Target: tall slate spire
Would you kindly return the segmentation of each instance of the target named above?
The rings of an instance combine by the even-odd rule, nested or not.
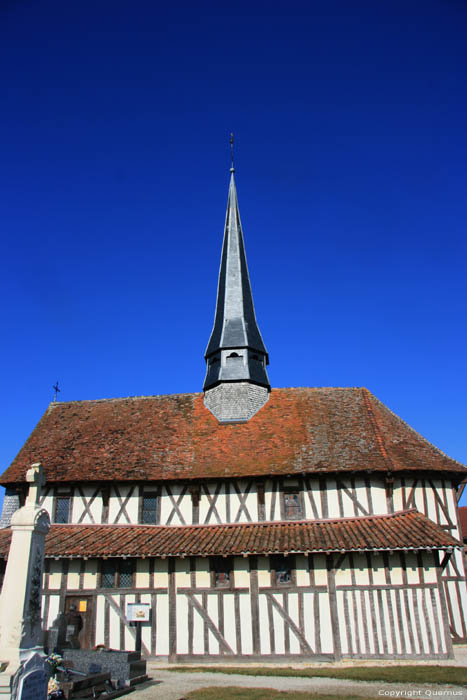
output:
[[[205,354],[207,368],[204,386],[205,404],[221,422],[238,422],[248,420],[267,400],[270,387],[266,366],[270,360],[257,324],[247,264],[234,175],[234,169],[232,165],[218,285],[216,310],[213,328]]]

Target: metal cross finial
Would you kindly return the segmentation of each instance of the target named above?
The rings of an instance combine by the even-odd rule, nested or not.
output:
[[[56,383],[53,387],[55,394],[54,392],[54,397],[53,401],[56,402],[57,400],[57,392],[58,394],[61,390],[59,388],[58,379]]]
[[[233,148],[234,142],[234,137],[232,132],[230,135],[230,141],[231,161],[231,165],[230,172],[233,173],[234,171],[234,152]]]

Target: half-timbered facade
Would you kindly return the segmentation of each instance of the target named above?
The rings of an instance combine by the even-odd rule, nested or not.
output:
[[[271,389],[266,371],[268,355],[256,324],[233,175],[229,195],[214,328],[206,353],[207,371],[203,393],[52,403],[13,463],[1,477],[6,490],[0,537],[0,554],[8,556],[9,517],[25,498],[25,473],[32,463],[42,461],[47,481],[41,500],[54,522],[47,540],[43,603],[44,630],[50,630],[57,615],[74,603],[82,616],[81,645],[134,649],[137,632],[126,616],[129,602],[149,603],[151,619],[141,627],[141,646],[145,654],[179,660],[242,658],[445,658],[452,655],[452,640],[467,642],[467,592],[457,503],[467,470],[422,438],[364,388]]]

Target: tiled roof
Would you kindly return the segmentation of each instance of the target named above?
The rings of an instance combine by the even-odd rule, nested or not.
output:
[[[3,484],[23,481],[31,463],[42,461],[48,481],[152,480],[193,479],[350,471],[427,470],[467,474],[466,468],[448,457],[413,430],[364,388],[296,388],[292,389],[273,389],[266,405],[248,423],[221,425],[204,406],[202,393],[61,403],[52,403],[11,465],[0,479]]]
[[[461,546],[460,542],[416,510],[411,510],[383,516],[370,516],[330,520],[273,522],[223,525],[172,526],[124,525],[53,525],[46,539],[46,557],[117,557],[213,555],[229,555],[287,553],[367,551],[396,550],[447,549]],[[0,556],[7,556],[10,530],[1,530],[0,535]]]
[[[467,543],[467,506],[464,506],[459,508],[459,512],[462,532],[464,541],[466,541]]]

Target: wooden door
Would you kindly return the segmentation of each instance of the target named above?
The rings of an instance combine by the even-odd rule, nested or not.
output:
[[[92,596],[67,596],[65,600],[65,612],[67,616],[67,630],[66,639],[67,645],[71,646],[75,648],[90,649],[94,647],[94,609]]]

